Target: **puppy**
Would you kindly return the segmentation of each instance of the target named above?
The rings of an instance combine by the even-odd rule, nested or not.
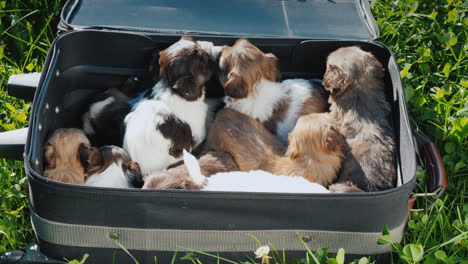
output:
[[[123,147],[133,159],[140,164],[143,174],[164,169],[182,158],[182,150],[186,149],[190,151],[196,147],[204,140],[206,133],[208,106],[205,100],[205,89],[204,85],[211,77],[215,69],[216,65],[211,54],[207,51],[191,37],[182,37],[180,40],[161,52],[159,57],[160,71],[160,79],[153,88],[152,97],[137,104],[134,110],[125,117],[125,131]]]
[[[345,140],[335,127],[333,123],[333,118],[327,113],[317,113],[300,117],[289,136],[289,142],[285,156],[274,159],[261,168],[275,174],[295,176],[301,176],[310,181],[315,182],[327,187],[336,180],[337,175],[341,167],[345,148]]]
[[[331,114],[336,121],[338,129],[345,137],[349,147],[345,154],[345,158],[338,182],[350,182],[365,191],[379,191],[394,187],[396,181],[395,158],[395,147],[393,130],[390,121],[391,106],[385,97],[384,84],[384,69],[381,63],[370,53],[353,46],[338,49],[330,54],[327,59],[327,68],[323,80],[324,87],[331,92],[329,100]]]
[[[81,163],[84,168],[86,180],[84,185],[99,187],[126,188],[141,187],[143,181],[141,171],[138,163],[131,160],[127,153],[122,148],[115,146],[106,146],[99,148],[88,146],[90,145],[81,144],[79,148],[79,156]]]
[[[184,162],[190,174],[192,181],[202,187],[201,190],[208,191],[225,191],[248,192],[267,192],[290,193],[328,193],[328,190],[319,184],[311,182],[301,177],[291,177],[280,175],[275,175],[262,170],[246,172],[231,172],[217,173],[208,177],[202,174],[200,167],[196,158],[184,150]]]
[[[96,95],[87,112],[82,117],[83,129],[87,136],[98,146],[107,145],[112,145],[121,146],[123,137],[123,121],[126,115],[130,112],[131,108],[130,102],[132,98],[137,98],[142,86],[139,77],[130,77],[117,88],[110,88],[103,92]]]
[[[203,189],[202,185],[194,181],[189,172],[187,166],[182,163],[182,164],[163,171],[156,171],[149,174],[145,179],[143,189]],[[205,175],[212,175],[221,172],[238,171],[239,169],[233,158],[229,153],[219,152],[207,152],[202,154],[198,161],[201,172]]]
[[[326,112],[328,108],[327,93],[320,85],[304,79],[292,79],[279,82],[280,76],[277,57],[271,53],[265,54],[246,39],[240,39],[231,47],[223,47],[219,60],[220,74],[220,81],[223,85],[226,97],[225,102],[227,108],[235,109],[252,117],[263,123],[269,131],[280,138],[283,143],[287,142],[288,133],[293,129],[299,116],[314,113]]]
[[[241,171],[262,170],[278,175],[295,176],[302,177],[308,181],[318,183],[326,187],[335,180],[341,165],[345,143],[344,138],[333,125],[333,120],[328,113],[310,114],[299,118],[295,127],[290,134],[289,141],[286,151],[280,141],[274,136],[261,124],[256,120],[247,115],[231,109],[224,109],[219,111],[207,137],[207,148],[211,150],[230,153],[238,165]]]
[[[44,148],[44,161],[45,163],[44,176],[51,180],[67,183],[78,184],[85,184],[85,170],[80,161],[79,156],[79,150],[80,146],[90,147],[90,142],[82,130],[75,128],[61,128],[54,131],[54,132],[46,142]]]

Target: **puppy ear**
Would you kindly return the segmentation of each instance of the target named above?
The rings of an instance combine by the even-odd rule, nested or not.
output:
[[[278,69],[278,59],[275,55],[271,53],[266,53],[268,54],[265,54],[266,61],[266,65],[264,67],[262,74],[265,78],[271,81],[276,82],[280,80],[281,76],[280,72]]]
[[[343,90],[347,88],[352,82],[351,75],[350,77],[348,73],[345,73],[342,69],[335,65],[328,65],[327,70],[324,76],[323,80],[323,84],[326,89],[330,91],[334,89],[338,89]]]
[[[135,187],[140,188],[143,186],[144,182],[143,177],[139,164],[135,161],[128,161],[124,163],[123,162],[122,167],[124,173],[129,179],[130,181]]]
[[[90,150],[91,148],[83,143],[82,142],[79,146],[78,151],[78,157],[83,166],[83,167],[87,168],[89,165]]]
[[[231,72],[230,72],[228,76],[228,81],[224,84],[225,92],[226,95],[233,98],[244,98],[248,96],[248,89],[247,84],[243,79],[242,77],[235,73]]]
[[[198,67],[194,69],[194,75],[196,76],[200,76],[204,78],[203,83],[211,78],[211,77],[216,70],[217,64],[216,66],[216,61],[207,51],[202,49],[198,51],[199,53],[197,57],[192,61],[194,61],[198,62],[193,64]]]
[[[326,153],[342,153],[344,147],[345,141],[345,140],[343,136],[334,126],[330,126],[329,130],[324,134],[321,141],[323,150]]]
[[[53,145],[48,142],[47,142],[45,146],[44,147],[44,160],[46,164],[46,168],[48,169],[52,169],[56,168],[58,155]]]
[[[98,148],[90,147],[83,143],[79,145],[78,153],[79,159],[85,169],[85,172],[87,172],[95,169],[102,166],[104,162],[101,151]]]
[[[289,142],[286,153],[285,155],[288,157],[292,159],[296,159],[302,157],[303,155],[303,151],[300,143],[294,135],[290,133],[289,138]]]
[[[169,75],[168,71],[169,65],[169,60],[167,54],[168,53],[164,50],[160,52],[159,53],[158,59],[159,67],[159,79],[164,80],[167,82],[169,82]],[[156,77],[156,71],[155,73],[154,80],[152,81],[155,81]]]

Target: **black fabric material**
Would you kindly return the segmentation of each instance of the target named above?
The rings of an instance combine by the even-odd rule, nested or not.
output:
[[[257,0],[253,1],[247,0],[222,1],[214,0],[184,0],[180,1],[162,0],[109,0],[105,1],[87,0],[70,0],[66,5],[62,14],[61,25],[62,29],[95,28],[108,28],[129,30],[133,31],[142,30],[164,33],[172,33],[179,34],[186,33],[195,35],[202,34],[210,34],[240,36],[244,37],[257,36],[292,38],[338,39],[357,39],[366,40],[375,39],[379,34],[377,26],[372,15],[367,1],[343,0],[293,0],[285,1]]]
[[[123,250],[119,249],[92,248],[74,247],[52,244],[39,239],[37,242],[41,252],[52,258],[61,260],[65,257],[68,259],[77,259],[81,260],[84,254],[89,254],[86,264],[94,264],[109,263],[122,264],[135,263]],[[179,253],[164,251],[150,251],[130,250],[129,252],[141,263],[154,263],[155,255],[159,263],[170,263],[175,256],[176,261],[173,263],[182,263],[186,264],[193,263],[189,260],[180,260],[188,252],[177,252]],[[246,261],[250,259],[260,260],[255,258],[254,251],[257,248],[253,248],[251,252],[205,252],[216,256],[218,253],[220,257],[239,262]],[[300,259],[305,258],[306,250],[302,251],[286,251],[286,262],[290,263],[295,259]],[[391,263],[391,258],[390,253],[371,256],[377,263],[382,264]],[[200,259],[202,263],[217,263],[215,258],[200,254],[196,254],[196,257]],[[369,257],[369,255],[360,255],[346,254],[346,263],[362,257]],[[278,249],[280,256],[283,250]],[[228,263],[221,260],[220,263]],[[115,262],[111,261],[115,258]]]
[[[92,188],[85,186],[76,186],[53,182],[49,182],[29,176],[32,206],[39,216],[48,220],[66,223],[75,224],[122,227],[166,229],[227,230],[307,229],[358,232],[380,232],[386,223],[392,229],[406,220],[409,195],[413,186],[413,182],[398,188],[379,193],[339,194],[315,194],[311,195],[289,194],[231,193],[216,193],[182,190],[116,190]]]

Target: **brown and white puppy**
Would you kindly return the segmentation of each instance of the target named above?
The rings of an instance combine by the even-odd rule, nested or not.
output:
[[[99,187],[126,188],[141,187],[143,181],[141,171],[138,163],[131,160],[127,153],[122,148],[115,146],[106,146],[99,148],[88,146],[90,145],[81,144],[79,148],[79,156],[81,163],[84,168],[86,178],[85,185]]]
[[[185,164],[182,164],[175,167],[162,171],[155,171],[146,176],[144,183],[143,189],[202,189],[203,185],[195,181],[191,176]],[[201,155],[198,160],[201,170],[204,175],[212,175],[221,172],[238,171],[239,169],[233,158],[229,153],[221,152],[211,152],[207,152]]]
[[[160,71],[160,79],[154,87],[152,97],[147,100],[143,100],[137,104],[134,110],[125,117],[125,131],[123,147],[135,161],[139,163],[144,174],[164,169],[182,158],[182,149],[190,151],[199,145],[204,139],[206,135],[206,123],[209,107],[205,100],[205,84],[211,77],[216,68],[216,64],[211,53],[205,50],[203,46],[190,37],[182,37],[180,40],[161,52],[159,57]]]
[[[247,115],[231,109],[223,109],[218,113],[207,138],[207,148],[215,151],[228,152],[233,156],[241,171],[262,170],[278,175],[299,176],[313,182],[319,183],[326,187],[334,181],[341,166],[345,141],[343,137],[333,126],[333,119],[326,113],[310,114],[299,118],[296,125],[289,136],[289,144],[284,155],[284,147],[280,141],[268,131],[261,123]]]
[[[79,184],[85,184],[85,170],[79,158],[79,150],[80,146],[90,146],[90,142],[82,130],[75,128],[61,128],[54,131],[54,132],[45,143],[44,150],[44,164],[45,162],[44,176],[52,180],[66,183]]]
[[[88,111],[82,117],[84,131],[94,144],[99,146],[108,145],[114,145],[121,146],[123,137],[123,121],[126,115],[130,112],[132,105],[132,99],[137,98],[142,89],[141,80],[137,77],[130,77],[117,88],[111,88],[101,93],[95,95],[93,101],[90,106]]]
[[[280,82],[280,74],[277,57],[270,53],[266,54],[245,39],[238,39],[232,47],[223,47],[219,61],[220,73],[220,81],[224,86],[226,107],[242,112],[256,119],[265,125],[270,132],[278,136],[283,143],[287,142],[288,133],[293,129],[299,116],[314,113],[326,112],[328,108],[327,93],[319,84],[303,79],[291,79]]]
[[[353,46],[338,49],[330,54],[327,59],[327,68],[323,81],[325,88],[331,92],[329,101],[331,114],[336,121],[339,131],[344,135],[349,146],[349,150],[345,154],[345,158],[338,182],[351,182],[359,188],[365,191],[377,191],[391,188],[395,186],[396,179],[395,160],[395,147],[393,130],[390,121],[391,106],[385,97],[384,76],[384,69],[382,65],[371,53],[363,51],[359,47]]]

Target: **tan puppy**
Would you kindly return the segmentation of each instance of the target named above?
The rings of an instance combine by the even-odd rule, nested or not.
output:
[[[300,176],[312,182],[319,183],[326,187],[334,181],[341,166],[345,141],[341,134],[334,127],[332,118],[326,113],[306,115],[300,118],[289,136],[289,144],[284,156],[284,146],[260,123],[251,117],[231,109],[223,109],[218,113],[209,133],[207,141],[207,148],[217,151],[228,152],[233,156],[241,171],[264,170],[277,175]]]
[[[382,65],[372,54],[354,46],[341,48],[331,53],[327,59],[327,68],[323,81],[325,88],[331,92],[329,101],[331,114],[336,121],[339,130],[345,137],[349,148],[345,154],[345,158],[338,182],[351,182],[364,191],[376,191],[388,189],[394,187],[396,181],[395,158],[395,147],[393,129],[390,122],[391,107],[385,96],[384,76],[384,69]]]
[[[285,156],[273,159],[268,165],[261,168],[274,174],[294,176],[301,176],[310,181],[318,183],[326,187],[336,180],[337,173],[341,167],[345,142],[344,138],[333,125],[333,118],[327,113],[322,113],[318,114],[310,114],[299,118],[296,125],[289,136],[289,144]]]
[[[85,175],[84,177],[85,170],[80,161],[79,156],[79,149],[80,145],[90,146],[90,142],[83,132],[82,130],[74,128],[60,128],[62,129],[57,129],[47,141],[44,147],[44,161],[45,163],[44,176],[52,180],[66,183],[79,184],[85,184]]]

